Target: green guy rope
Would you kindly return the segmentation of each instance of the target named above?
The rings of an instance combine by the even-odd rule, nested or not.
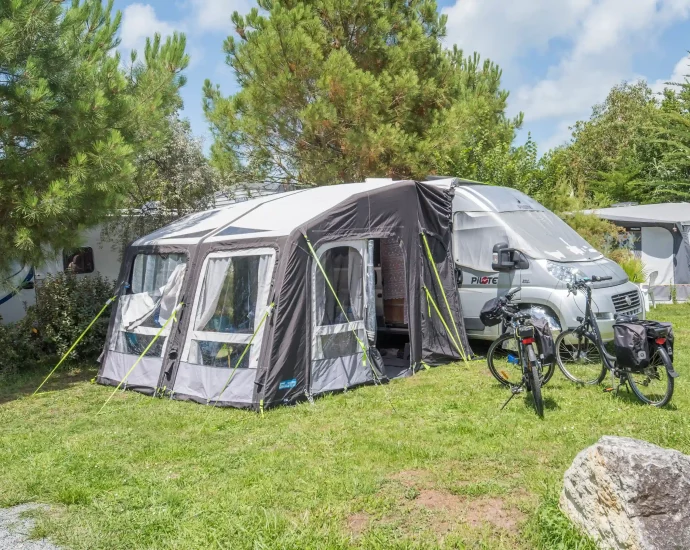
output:
[[[464,362],[467,362],[466,354],[464,352],[462,348],[456,340],[447,324],[436,303],[433,299],[430,292],[426,286],[422,287],[426,293],[427,299],[427,303],[431,304],[439,317],[449,337],[455,346],[458,351]]]
[[[82,339],[105,311],[110,304],[116,300],[118,296],[116,295],[107,300],[105,304],[95,317],[64,355],[31,396],[35,396],[48,380],[56,371],[69,355],[76,347]]]
[[[336,292],[331,283],[313,247],[305,233],[304,237],[311,252],[322,274],[337,303],[340,308],[347,323],[351,323],[339,299]],[[359,345],[363,353],[362,365],[367,365],[367,352],[366,347],[362,341],[358,336],[355,329],[352,329],[352,332]],[[378,379],[374,371],[372,366],[372,371],[376,379]]]
[[[271,313],[275,304],[271,303],[261,319],[245,348],[236,363],[227,381],[217,396],[220,398],[225,390],[228,388],[238,368],[252,344],[256,336],[266,320]],[[199,431],[200,434],[206,424],[210,412],[206,414],[206,418]],[[263,399],[260,403],[261,413],[263,416]],[[211,408],[216,406],[219,400],[218,398]],[[206,404],[210,404],[211,398],[208,398]],[[230,354],[228,350],[228,361]]]
[[[101,413],[105,407],[131,374],[139,363],[170,323],[177,320],[176,314],[184,304],[181,301],[175,308],[170,316],[157,333],[138,358],[133,365],[119,383],[98,412],[97,415]]]
[[[421,236],[424,243],[428,259],[430,264],[433,269],[435,275],[449,315],[457,338],[457,342],[461,343],[462,341],[451,309],[439,274],[432,256],[426,235],[422,232]],[[452,336],[438,308],[435,306],[438,313],[441,318],[446,329],[449,335]],[[463,361],[467,362],[466,354],[462,351],[460,351],[460,347],[456,344],[459,349]],[[428,289],[425,288],[428,297],[430,295]]]

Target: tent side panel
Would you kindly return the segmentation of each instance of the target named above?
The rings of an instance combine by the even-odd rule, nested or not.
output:
[[[253,404],[254,386],[256,378],[256,369],[237,369],[233,374],[231,369],[210,367],[181,362],[177,371],[173,398],[178,399],[186,399],[221,406],[237,406],[248,407]]]
[[[127,378],[123,386],[125,389],[131,389],[148,393],[154,393],[156,388],[161,368],[161,359],[158,357],[143,357],[136,367]],[[99,375],[99,383],[110,385],[117,385],[126,375],[133,365],[136,360],[131,355],[114,351],[111,351],[108,356],[102,368],[102,374]]]

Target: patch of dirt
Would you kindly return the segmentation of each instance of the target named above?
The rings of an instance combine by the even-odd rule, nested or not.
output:
[[[444,511],[453,515],[460,514],[462,509],[463,499],[448,492],[430,489],[423,489],[413,501],[416,505],[432,511]]]
[[[425,470],[414,469],[412,470],[403,470],[389,477],[390,479],[396,481],[409,488],[427,484],[429,480],[429,472]]]
[[[361,535],[366,529],[369,523],[369,516],[364,513],[357,513],[349,516],[347,521],[350,532],[355,535]]]
[[[484,524],[488,523],[496,527],[512,531],[526,519],[525,514],[515,508],[506,508],[503,499],[494,497],[483,497],[481,498],[469,500],[465,516],[465,521],[473,527],[480,527]]]

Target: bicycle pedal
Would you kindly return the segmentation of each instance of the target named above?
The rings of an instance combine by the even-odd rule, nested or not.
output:
[[[610,393],[615,391],[615,388],[611,387],[607,387],[609,388],[604,388],[603,391],[605,393]]]

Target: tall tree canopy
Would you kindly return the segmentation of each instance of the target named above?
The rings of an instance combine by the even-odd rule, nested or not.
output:
[[[690,84],[687,80],[667,89],[661,94],[655,94],[645,82],[626,83],[613,87],[604,103],[594,106],[590,120],[576,122],[570,143],[547,153],[541,160],[541,171],[535,178],[538,195],[541,189],[549,192],[557,184],[561,185],[565,194],[570,194],[584,204],[606,206],[618,202],[632,201],[646,203],[687,200],[690,196]]]
[[[151,142],[164,136],[169,115],[181,106],[178,90],[185,83],[181,72],[188,64],[184,36],[176,35],[162,42],[159,35],[148,41],[141,62],[133,53],[129,68],[124,69],[116,49],[119,42],[116,36],[121,19],[120,12],[113,14],[111,0],[104,6],[100,0],[73,0],[69,3],[52,0],[0,0],[0,220],[0,273],[13,262],[39,263],[49,250],[71,245],[77,240],[80,227],[97,223],[134,182],[136,152],[151,147]]]
[[[227,98],[207,80],[205,84],[205,110],[215,138],[211,153],[215,164],[241,181],[263,180],[305,185],[324,184],[362,180],[365,176],[422,177],[432,172],[471,177],[493,169],[485,167],[486,161],[510,154],[514,131],[521,124],[522,116],[510,120],[505,114],[507,94],[500,86],[501,70],[489,61],[481,62],[478,55],[467,57],[458,49],[445,50],[441,41],[445,33],[446,17],[439,14],[435,0],[351,0],[337,3],[330,0],[259,0],[259,7],[246,16],[232,15],[237,37],[228,37],[224,46],[228,64],[234,69],[241,90]]]

